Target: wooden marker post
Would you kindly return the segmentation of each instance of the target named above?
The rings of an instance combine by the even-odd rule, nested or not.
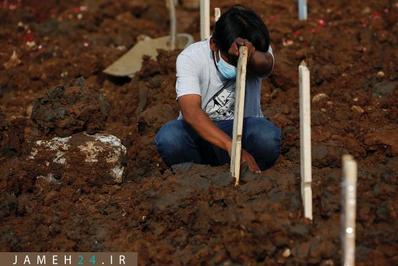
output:
[[[298,6],[299,16],[299,20],[307,20],[307,0],[298,0]]]
[[[221,9],[219,8],[215,8],[214,12],[215,16],[214,14],[215,22],[217,22],[218,21],[221,15]]]
[[[357,165],[355,161],[352,156],[348,155],[343,155],[343,170],[342,193],[342,210],[341,223],[342,231],[341,235],[342,245],[342,265],[347,266],[353,266],[355,263],[355,231],[356,209],[356,198],[357,176]]]
[[[235,186],[239,185],[241,160],[242,140],[243,125],[244,111],[245,98],[246,80],[246,70],[247,66],[248,50],[246,46],[241,46],[239,49],[239,54],[240,54],[237,67],[237,73],[235,95],[235,107],[234,112],[233,133],[230,170],[232,177],[236,178]]]
[[[176,46],[176,38],[177,32],[176,21],[175,2],[174,0],[168,0],[169,13],[171,21],[170,22],[170,48],[171,50],[175,50]]]
[[[312,169],[311,146],[311,110],[310,105],[311,101],[310,96],[310,73],[304,61],[299,65],[299,83],[300,105],[300,155],[301,177],[301,190],[302,198],[304,209],[304,217],[312,220],[312,190],[311,186],[312,180]]]
[[[203,40],[207,39],[210,35],[210,0],[200,0],[200,26],[201,36],[201,40]]]

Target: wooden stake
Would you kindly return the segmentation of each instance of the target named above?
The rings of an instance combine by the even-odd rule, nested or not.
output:
[[[311,104],[310,95],[310,73],[304,61],[299,65],[299,80],[300,102],[300,155],[301,177],[301,191],[304,209],[304,216],[307,218],[312,220],[312,190],[311,186],[312,180],[312,169],[311,146],[311,115],[310,102]]]
[[[169,11],[170,17],[170,48],[171,50],[175,50],[176,46],[176,34],[177,36],[176,22],[175,3],[175,1],[173,0],[168,0]]]
[[[299,19],[300,20],[307,20],[307,0],[298,0]]]
[[[342,258],[344,266],[353,266],[355,263],[355,231],[356,209],[356,197],[357,175],[357,165],[355,161],[352,156],[348,155],[344,155],[342,159],[343,163],[343,171],[342,194],[343,199],[342,202],[342,214],[341,218],[342,228],[341,232],[342,244],[342,250],[343,256]]]
[[[217,22],[218,21],[221,15],[221,9],[219,8],[215,8],[215,16],[214,14],[215,22]]]
[[[242,138],[243,127],[244,109],[245,100],[246,78],[246,70],[247,64],[248,50],[246,46],[241,46],[239,49],[240,56],[239,57],[237,69],[236,87],[235,94],[235,107],[234,112],[233,133],[230,170],[232,177],[236,178],[235,186],[239,185],[240,173],[241,160]]]
[[[210,0],[200,0],[200,21],[201,29],[200,27],[201,33],[201,39],[203,40],[207,39],[210,35]]]

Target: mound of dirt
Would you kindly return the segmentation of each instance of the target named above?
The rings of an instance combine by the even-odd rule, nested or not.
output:
[[[85,131],[91,135],[103,129],[107,118],[109,105],[102,93],[90,90],[89,91],[81,81],[80,84],[72,86],[59,86],[49,91],[46,96],[38,99],[34,101],[32,113],[32,120],[44,134],[49,134],[54,133],[61,137],[69,136],[74,133]]]
[[[141,71],[130,80],[113,80],[100,72],[135,44],[139,36],[159,37],[168,35],[168,13],[163,1],[155,0],[87,0],[65,1],[50,0],[46,1],[3,1],[0,7],[0,100],[3,116],[0,120],[1,155],[12,154],[0,157],[0,251],[137,251],[141,265],[277,265],[341,265],[340,227],[341,203],[341,154],[350,153],[358,161],[356,244],[356,265],[398,265],[398,185],[397,132],[398,32],[398,6],[392,0],[309,1],[309,16],[307,21],[298,21],[296,6],[291,0],[267,1],[239,1],[255,10],[265,21],[269,29],[276,62],[274,72],[263,84],[261,101],[264,115],[283,129],[282,156],[273,168],[259,175],[244,175],[240,187],[234,187],[227,166],[215,167],[192,165],[170,169],[163,164],[153,142],[157,130],[166,122],[177,117],[179,109],[175,97],[175,61],[180,51],[161,51],[156,61],[146,58]],[[29,151],[38,143],[49,143],[54,136],[68,136],[86,130],[116,136],[127,149],[123,183],[115,184],[103,166],[82,164],[88,154],[72,148],[69,169],[54,161],[58,152],[39,145],[36,160],[31,160],[23,151]],[[313,222],[306,220],[303,216],[300,188],[300,174],[298,66],[303,59],[311,70],[313,167]],[[192,33],[199,40],[199,11],[177,7],[178,31]],[[212,8],[219,7],[224,11],[236,0],[211,0]],[[79,76],[84,76],[87,87],[69,83]],[[108,156],[99,152],[98,163],[103,162]],[[29,117],[34,100],[33,121]]]

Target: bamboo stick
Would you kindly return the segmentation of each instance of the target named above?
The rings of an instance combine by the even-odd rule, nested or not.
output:
[[[170,17],[170,48],[171,50],[175,50],[176,46],[177,30],[176,21],[175,2],[174,0],[168,0],[169,13]]]
[[[246,72],[247,64],[248,50],[246,46],[241,46],[239,50],[240,55],[239,57],[237,69],[236,87],[235,94],[235,107],[234,112],[233,133],[230,170],[232,177],[236,178],[235,186],[239,185],[240,173],[241,160],[242,140],[243,124],[244,112],[245,94],[246,84]]]

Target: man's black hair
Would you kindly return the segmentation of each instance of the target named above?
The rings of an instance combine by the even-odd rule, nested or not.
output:
[[[241,5],[235,5],[222,15],[216,23],[214,32],[212,36],[217,46],[223,53],[227,53],[234,40],[239,37],[246,39],[252,43],[257,50],[264,52],[268,51],[270,41],[269,32],[266,26],[260,17],[252,10]]]

